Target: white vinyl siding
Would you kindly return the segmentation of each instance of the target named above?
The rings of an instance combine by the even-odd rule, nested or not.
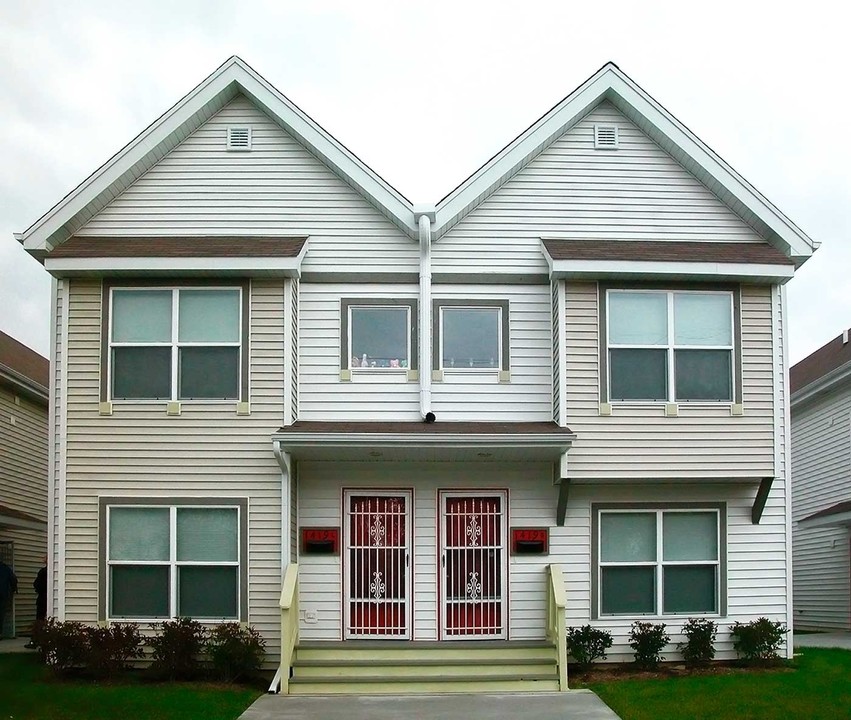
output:
[[[270,435],[281,425],[283,412],[284,332],[284,279],[254,279],[251,285],[251,314],[249,331],[251,388],[251,415],[237,417],[235,402],[183,403],[181,416],[167,417],[164,404],[132,403],[116,405],[112,416],[98,415],[100,359],[101,284],[94,280],[71,280],[69,345],[68,400],[66,559],[66,618],[95,623],[98,609],[98,497],[189,497],[248,498],[249,621],[266,637],[269,661],[279,653],[279,599],[281,575],[281,474],[271,449]]]
[[[851,535],[847,527],[810,527],[798,524],[801,519],[851,498],[851,383],[846,381],[844,385],[794,409],[792,417],[793,531],[794,565],[794,602],[796,626],[804,629],[851,630]]]
[[[580,239],[762,242],[761,238],[720,200],[611,105],[605,101],[492,194],[433,245],[433,272],[470,272],[470,263],[487,256],[489,272],[547,272],[540,248],[541,235]],[[615,124],[619,127],[619,148],[615,153],[594,150],[594,123]]]
[[[611,416],[601,416],[599,405],[600,374],[598,284],[568,282],[565,325],[567,341],[567,426],[579,436],[569,454],[570,476],[575,479],[633,478],[740,477],[755,479],[774,476],[774,404],[772,398],[774,380],[771,326],[771,289],[763,286],[743,286],[741,296],[743,416],[732,417],[729,404],[697,403],[679,403],[679,417],[665,417],[664,408],[657,403],[616,405]]]
[[[122,236],[181,235],[310,235],[310,249],[303,266],[303,271],[342,272],[360,271],[414,272],[418,270],[418,244],[399,230],[359,194],[242,95],[219,111],[80,229],[78,235]],[[227,152],[226,135],[228,125],[252,127],[252,152]]]

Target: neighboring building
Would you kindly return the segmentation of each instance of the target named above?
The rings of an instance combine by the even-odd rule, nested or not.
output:
[[[48,420],[49,364],[45,358],[0,331],[0,558],[14,569],[19,581],[19,592],[14,601],[13,611],[7,614],[0,636],[9,637],[18,634],[28,634],[35,619],[35,594],[33,583],[47,549]]]
[[[848,329],[790,369],[792,423],[792,488],[795,628],[800,629],[851,630],[851,454],[851,346]]]
[[[57,617],[87,622],[159,619],[177,614],[247,621],[261,630],[277,660],[284,623],[284,691],[400,691],[387,677],[408,671],[407,690],[451,689],[444,675],[462,676],[454,689],[564,689],[563,662],[544,641],[564,618],[569,626],[591,622],[615,634],[610,660],[631,660],[627,632],[635,619],[664,620],[675,639],[688,615],[703,614],[720,622],[719,658],[732,657],[729,624],[761,617],[792,621],[785,284],[815,248],[807,236],[614,65],[608,64],[433,207],[414,206],[238,58],[233,57],[18,238],[53,276],[55,402],[50,429],[60,448],[51,475],[54,538],[51,607]],[[394,640],[383,658],[369,642],[363,686],[335,680],[328,662],[354,656],[371,639]],[[298,631],[295,678],[287,688],[289,647]],[[434,660],[420,667],[415,655],[428,652]],[[503,665],[471,661],[478,652]]]

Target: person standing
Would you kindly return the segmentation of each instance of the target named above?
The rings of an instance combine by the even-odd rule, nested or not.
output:
[[[13,599],[13,595],[17,592],[18,586],[17,578],[11,567],[0,559],[0,639],[2,639],[3,630],[6,612],[11,605]]]
[[[33,583],[33,587],[36,593],[36,626],[46,619],[47,609],[47,555],[43,556],[43,565],[39,570]],[[38,647],[32,639],[24,646],[29,649],[34,649]]]

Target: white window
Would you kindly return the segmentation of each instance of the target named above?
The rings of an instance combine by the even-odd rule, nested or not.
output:
[[[609,290],[607,294],[607,351],[609,397],[611,401],[732,401],[734,390],[734,333],[733,296],[731,292],[632,290]]]
[[[440,306],[440,369],[499,369],[502,365],[502,317],[503,309],[499,307],[478,307],[472,306]]]
[[[346,306],[348,335],[347,342],[348,349],[347,356],[350,369],[366,368],[379,369],[406,369],[410,367],[412,352],[411,332],[412,306],[407,304],[380,305],[376,304],[361,305],[352,303]]]
[[[151,620],[183,616],[199,619],[240,619],[240,605],[240,525],[244,511],[242,506],[173,506],[107,505],[106,550],[106,578],[107,616],[112,619]]]
[[[242,290],[238,288],[112,288],[110,322],[110,383],[112,399],[154,399],[177,400],[202,399],[236,399],[240,398],[242,351]]]
[[[720,511],[715,509],[689,509],[685,510],[600,510],[596,538],[598,565],[596,569],[600,616],[619,615],[655,615],[716,614],[720,612],[721,546]]]

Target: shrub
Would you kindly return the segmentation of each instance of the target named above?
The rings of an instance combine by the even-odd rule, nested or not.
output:
[[[663,658],[660,653],[663,648],[670,642],[670,638],[665,631],[666,625],[646,622],[633,622],[630,632],[630,645],[633,649],[636,664],[638,668],[646,670],[655,669]]]
[[[150,639],[149,643],[152,649],[152,659],[151,672],[160,677],[171,680],[196,678],[200,669],[200,657],[205,648],[207,633],[205,629],[200,623],[189,618],[178,618],[172,621],[154,624],[154,629],[160,633]]]
[[[778,650],[788,629],[782,622],[769,620],[763,616],[758,619],[745,624],[737,622],[732,625],[731,631],[734,641],[734,647],[740,657],[749,663],[770,663],[779,660]]]
[[[214,671],[220,679],[226,682],[232,682],[251,675],[260,669],[265,653],[265,641],[254,627],[242,627],[234,623],[226,623],[216,626],[210,633],[207,649]]]
[[[144,653],[141,647],[142,638],[137,625],[130,623],[125,624],[116,624],[106,627],[86,627],[86,656],[85,661],[87,670],[97,677],[111,677],[125,670],[131,660],[142,657]]]
[[[704,618],[689,618],[683,627],[683,634],[686,638],[685,642],[678,645],[681,650],[686,664],[691,667],[699,667],[708,665],[715,657],[715,648],[714,644],[717,633],[717,625],[714,621]]]
[[[36,624],[33,629],[32,640],[38,646],[41,657],[45,664],[57,675],[64,675],[73,669],[81,667],[85,664],[87,652],[87,626],[79,622],[67,621],[59,621],[51,617]]]
[[[613,640],[610,632],[595,628],[590,625],[585,625],[578,628],[567,628],[567,650],[577,662],[582,670],[588,670],[594,661],[600,659],[606,659],[606,650],[612,646]]]

